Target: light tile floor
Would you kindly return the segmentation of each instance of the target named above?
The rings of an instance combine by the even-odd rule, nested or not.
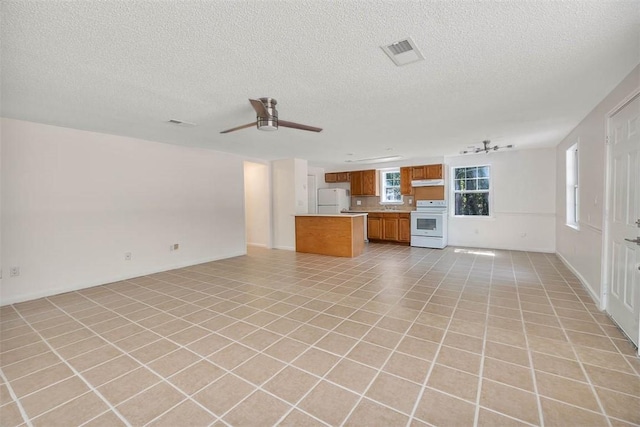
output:
[[[1,344],[0,425],[5,426],[103,426],[312,425],[387,426],[460,425],[464,426],[531,425],[621,426],[640,424],[640,363],[632,346],[605,315],[599,312],[577,280],[553,254],[451,248],[436,250],[369,243],[365,254],[353,260],[274,250],[250,249],[248,255],[123,281],[1,308]]]

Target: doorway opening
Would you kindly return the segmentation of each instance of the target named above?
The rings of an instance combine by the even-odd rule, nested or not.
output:
[[[271,197],[270,186],[269,167],[265,164],[244,161],[244,183],[245,205],[245,233],[247,246],[254,246],[268,248],[272,248],[271,225],[271,206],[270,201]]]

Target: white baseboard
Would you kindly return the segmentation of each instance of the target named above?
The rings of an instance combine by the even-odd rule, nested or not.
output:
[[[209,262],[246,255],[246,251],[243,252],[231,253],[220,256],[200,259],[178,263],[160,267],[153,269],[140,271],[125,275],[112,276],[94,281],[77,283],[66,286],[55,288],[51,288],[27,294],[20,295],[8,298],[1,298],[0,306],[4,306],[50,296],[79,290],[130,279],[167,271],[196,265]]]
[[[505,246],[480,246],[473,244],[470,245],[453,243],[449,240],[448,246],[463,248],[472,248],[494,250],[504,250],[513,251],[530,252],[551,253],[555,253],[555,248],[528,248]]]
[[[592,287],[589,283],[571,264],[561,253],[557,252],[555,253],[562,262],[578,279],[584,288],[589,294],[598,308],[602,310],[600,303],[600,296],[596,294]]]
[[[269,247],[265,244],[257,243],[249,243],[248,241],[247,246],[256,247],[264,248],[268,248]]]

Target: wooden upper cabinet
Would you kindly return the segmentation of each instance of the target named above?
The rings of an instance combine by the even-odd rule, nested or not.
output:
[[[426,179],[442,179],[443,175],[442,164],[435,164],[433,165],[428,165],[424,166]]]
[[[374,196],[379,195],[378,187],[379,189],[378,180],[378,174],[377,170],[364,170],[363,173],[363,195]]]
[[[350,180],[350,173],[348,172],[339,172],[341,173],[336,173],[337,177],[337,182],[349,182]]]
[[[335,173],[325,173],[325,182],[330,183],[337,182],[337,174]]]
[[[442,164],[433,164],[429,165],[417,166],[411,167],[411,175],[413,180],[430,179],[443,179],[443,173]]]
[[[415,180],[426,179],[426,171],[424,166],[413,166],[415,167],[411,167],[411,172],[412,180]]]
[[[325,182],[329,183],[340,182],[349,182],[350,180],[350,173],[348,172],[337,172],[335,173],[325,173]]]
[[[413,195],[413,188],[411,184],[412,178],[411,171],[412,167],[400,167],[400,187],[401,195]]]
[[[355,171],[351,173],[351,178],[350,182],[351,196],[361,196],[363,191],[363,175],[362,171]]]
[[[350,180],[351,184],[351,196],[378,196],[378,181],[377,177],[378,175],[376,170],[365,170],[363,171],[354,171],[350,172],[351,178]]]

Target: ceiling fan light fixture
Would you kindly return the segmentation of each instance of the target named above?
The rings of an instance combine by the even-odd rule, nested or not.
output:
[[[258,116],[257,121],[257,127],[259,130],[266,131],[276,131],[278,128],[278,123],[277,118],[272,118],[274,117],[269,118],[267,117],[263,118]]]
[[[482,141],[483,146],[482,148],[478,148],[471,146],[467,147],[470,149],[461,151],[460,154],[475,154],[483,152],[487,154],[492,151],[496,151],[500,149],[508,148],[509,149],[514,148],[513,144],[502,146],[494,145],[496,146],[490,146],[491,141],[489,140]]]

